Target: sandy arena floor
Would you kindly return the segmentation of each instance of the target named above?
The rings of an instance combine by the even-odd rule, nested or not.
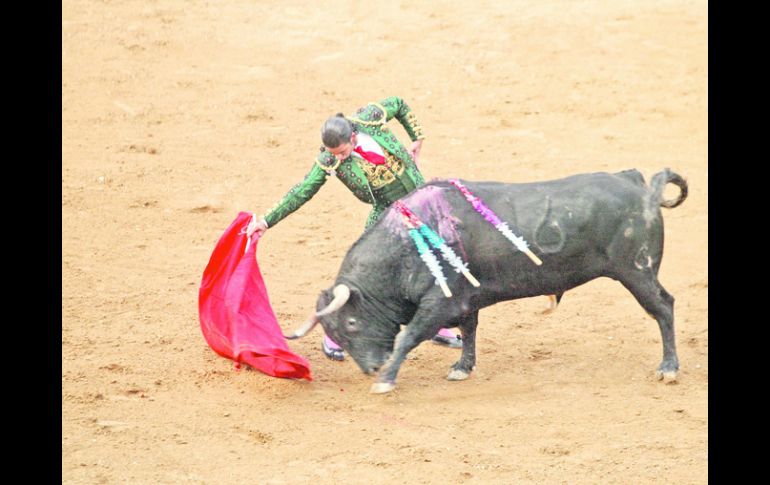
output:
[[[528,0],[514,1],[354,2],[145,0],[119,1],[65,0],[62,5],[62,472],[64,484],[361,484],[551,484],[708,483],[708,8],[706,0],[586,1]],[[681,367],[678,384],[664,385],[652,377],[663,352],[657,325],[618,282],[601,278],[568,293],[555,314],[544,317],[545,297],[503,303],[481,311],[478,368],[467,382],[446,382],[445,375],[458,352],[425,343],[403,367],[394,394],[369,395],[370,379],[351,361],[332,363],[320,354],[320,331],[289,346],[311,361],[313,383],[276,379],[251,370],[234,371],[231,362],[214,354],[203,340],[196,311],[200,278],[218,238],[239,211],[264,211],[309,170],[320,143],[319,126],[329,116],[394,94],[407,100],[427,131],[421,162],[425,176],[520,182],[545,180],[585,172],[639,169],[647,178],[667,166],[688,178],[690,195],[681,207],[664,211],[667,243],[659,280],[676,298],[676,333]],[[346,250],[360,236],[368,209],[332,179],[311,202],[267,233],[259,245],[259,260],[275,310],[284,329],[293,329],[314,307],[318,292],[331,284]],[[390,126],[406,141],[395,121]]]

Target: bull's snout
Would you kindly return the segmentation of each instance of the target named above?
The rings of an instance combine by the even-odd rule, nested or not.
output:
[[[366,375],[372,375],[378,372],[382,368],[385,363],[391,356],[391,352],[389,352],[380,356],[370,356],[363,361],[360,366],[362,370]]]

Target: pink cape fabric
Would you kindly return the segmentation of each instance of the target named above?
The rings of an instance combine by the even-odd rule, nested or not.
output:
[[[277,377],[312,380],[308,361],[290,351],[270,304],[267,292],[256,257],[258,239],[253,237],[249,247],[245,252],[247,241],[245,230],[251,219],[251,213],[240,212],[218,241],[203,275],[199,293],[199,315],[202,332],[209,346],[217,353],[236,362],[236,367],[244,363],[266,374]]]

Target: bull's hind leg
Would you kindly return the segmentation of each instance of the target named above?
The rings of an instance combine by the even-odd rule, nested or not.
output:
[[[471,371],[475,368],[476,360],[475,340],[478,321],[478,309],[453,323],[461,330],[463,342],[462,354],[459,360],[451,366],[447,379],[451,381],[466,380],[470,375]]]
[[[663,359],[656,372],[657,379],[672,382],[676,381],[679,363],[676,351],[673,308],[674,297],[665,290],[651,271],[647,270],[643,272],[635,272],[629,277],[619,278],[620,282],[631,292],[640,304],[658,323],[661,334],[663,346]]]

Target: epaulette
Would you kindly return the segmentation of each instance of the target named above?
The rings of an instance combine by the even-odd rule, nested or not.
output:
[[[356,111],[356,116],[346,117],[349,121],[363,125],[374,126],[384,124],[387,120],[386,113],[387,113],[384,107],[378,103],[374,102],[370,102],[365,106]]]
[[[317,156],[315,161],[318,166],[322,169],[328,173],[332,173],[336,170],[342,161],[337,159],[336,157],[327,151],[324,146],[321,146],[319,155]]]

